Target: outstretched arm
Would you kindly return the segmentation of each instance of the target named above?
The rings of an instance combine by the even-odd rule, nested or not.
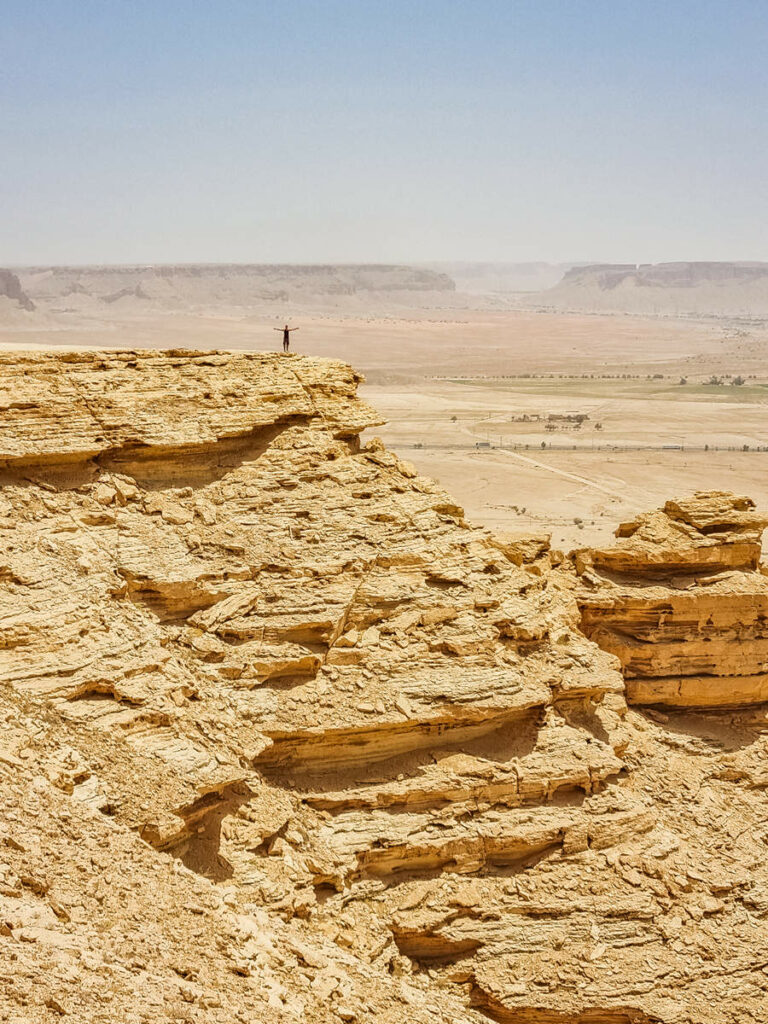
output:
[[[289,331],[292,332],[297,330],[301,328],[300,327],[296,327],[294,328],[290,328]]]

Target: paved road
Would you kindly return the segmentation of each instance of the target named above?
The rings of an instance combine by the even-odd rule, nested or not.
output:
[[[669,445],[622,445],[616,444],[574,445],[548,444],[544,450],[537,444],[523,445],[512,445],[484,444],[478,448],[477,444],[419,443],[393,443],[389,444],[391,448],[457,451],[465,451],[517,453],[521,451],[549,451],[585,453],[594,452],[678,452],[682,454],[697,452],[743,452],[747,454],[768,454],[768,446],[751,446],[745,450],[742,446],[719,446],[687,445],[683,446]]]

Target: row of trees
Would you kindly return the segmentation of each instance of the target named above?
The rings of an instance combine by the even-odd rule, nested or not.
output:
[[[741,386],[746,383],[746,379],[740,375],[733,377],[729,375],[722,376],[712,375],[704,384],[708,386],[718,386],[727,385]],[[681,377],[679,381],[679,385],[686,385],[689,380],[685,377]]]

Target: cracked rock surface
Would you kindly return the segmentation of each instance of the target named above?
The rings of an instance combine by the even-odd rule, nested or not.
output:
[[[499,538],[469,524],[452,498],[375,440],[363,446],[359,433],[380,421],[356,393],[359,376],[345,364],[303,357],[187,351],[3,355],[0,400],[0,953],[0,1016],[11,1021],[289,1021],[586,1022],[590,1024],[768,1021],[768,831],[764,655],[767,588],[759,567],[762,520],[748,500],[715,493],[678,501],[620,528],[616,548],[558,556],[539,538]]]

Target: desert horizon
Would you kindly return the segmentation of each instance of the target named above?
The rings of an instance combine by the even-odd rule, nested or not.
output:
[[[628,266],[585,265],[557,268],[558,280],[547,288],[521,292],[519,265],[481,264],[482,276],[462,267],[426,269],[417,266],[200,264],[148,267],[30,268],[18,273],[0,321],[0,346],[6,349],[40,347],[208,348],[257,351],[279,350],[284,320],[302,328],[291,340],[293,351],[345,360],[367,378],[363,392],[388,421],[377,432],[387,444],[454,493],[472,520],[493,529],[541,531],[566,550],[588,538],[602,543],[615,527],[616,516],[629,516],[675,493],[715,487],[743,491],[768,504],[768,478],[762,469],[768,452],[768,264],[723,262],[640,268],[651,283],[638,287]],[[638,290],[652,293],[658,313],[636,312]],[[705,312],[725,300],[746,303],[741,312]],[[585,310],[557,306],[562,291],[570,303],[580,293]],[[686,292],[689,312],[676,313],[681,292]],[[614,308],[622,295],[630,297],[621,311]],[[594,296],[608,296],[601,309]],[[542,284],[539,264],[533,282]]]

